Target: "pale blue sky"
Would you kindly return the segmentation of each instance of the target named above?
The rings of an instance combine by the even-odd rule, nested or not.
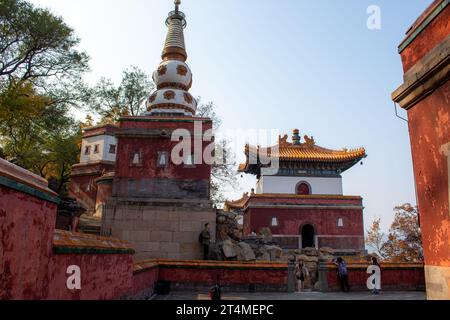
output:
[[[366,230],[374,217],[382,217],[384,229],[389,227],[393,217],[393,206],[407,202],[416,203],[411,156],[407,124],[395,117],[390,93],[402,83],[402,67],[397,48],[406,31],[420,14],[433,1],[429,0],[259,0],[184,0],[181,7],[187,16],[188,24],[185,34],[190,66],[194,74],[193,95],[202,97],[203,101],[213,101],[223,121],[223,129],[247,128],[262,129],[276,129],[289,134],[296,127],[304,134],[312,135],[320,146],[340,149],[344,147],[366,147],[369,156],[362,166],[358,165],[344,175],[344,190],[347,195],[360,195],[364,197]],[[91,72],[86,79],[93,83],[103,76],[119,81],[122,70],[132,64],[151,74],[158,64],[166,31],[164,21],[173,4],[172,0],[32,0],[36,4],[47,7],[63,17],[82,39],[81,46],[91,57]],[[368,5],[378,5],[381,9],[382,29],[374,31],[366,27]],[[235,198],[254,186],[255,180],[252,176],[241,179],[242,190],[229,193],[229,198]],[[237,149],[237,160],[243,160],[243,145]]]

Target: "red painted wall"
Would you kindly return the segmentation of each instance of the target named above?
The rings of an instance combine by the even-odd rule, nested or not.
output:
[[[138,297],[144,294],[151,295],[154,291],[156,283],[159,279],[159,268],[157,266],[150,268],[146,270],[137,272],[135,270],[133,277],[133,284],[132,295]]]
[[[102,205],[106,204],[108,197],[109,199],[112,195],[113,183],[113,178],[109,179],[103,180],[101,182],[97,183],[96,207]]]
[[[48,288],[48,278],[47,274],[48,262],[52,254],[53,231],[55,226],[57,205],[34,197],[24,193],[0,186],[0,286],[0,299],[41,299]]]
[[[158,152],[168,152],[170,157],[171,152],[178,142],[172,142],[170,138],[140,138],[118,137],[118,148],[116,170],[116,177],[121,178],[151,178],[174,179],[188,179],[209,181],[211,169],[210,165],[204,163],[196,165],[195,168],[186,168],[182,165],[175,165],[170,162],[168,168],[157,168],[157,161]],[[162,122],[127,121],[126,118],[120,124],[120,130],[139,129],[144,131],[150,129],[169,130],[186,129],[194,133],[194,123],[190,122],[175,122],[169,120]],[[143,165],[140,167],[130,166],[133,153],[140,150],[141,148],[143,152]],[[203,133],[212,128],[212,122],[203,122]],[[202,150],[203,150],[212,142],[202,142]],[[194,149],[194,140],[191,141],[192,153]]]
[[[421,225],[423,233],[424,251],[427,265],[450,266],[450,251],[449,247],[450,229],[448,158],[444,151],[444,146],[450,143],[450,82],[447,82],[432,94],[408,111],[412,150],[416,183],[421,217]]]
[[[423,291],[425,287],[425,279],[423,266],[417,267],[405,267],[401,268],[397,267],[382,267],[381,279],[382,283],[381,285],[382,290],[393,291]],[[360,290],[367,291],[367,281],[370,276],[371,275],[366,273],[368,265],[363,267],[353,267],[349,265],[348,272],[349,270],[349,283],[352,291],[358,291]],[[329,266],[327,276],[328,285],[330,291],[340,291],[341,289],[339,280],[337,275],[337,271],[335,267]]]
[[[108,300],[119,299],[127,295],[131,290],[133,286],[133,262],[131,254],[72,254],[68,255],[53,255],[48,266],[49,282],[48,294],[44,299],[55,300]],[[81,290],[71,290],[67,289],[66,283],[68,275],[66,274],[67,268],[72,265],[76,265],[80,267],[81,271]]]
[[[209,285],[215,284],[219,276],[221,285],[257,284],[274,285],[280,285],[287,284],[287,270],[257,270],[250,268],[243,270],[236,269],[234,270],[217,268],[205,269],[192,268],[192,269],[185,268],[181,269],[169,268],[160,268],[159,275],[159,280],[168,281],[176,283],[183,283]]]
[[[267,198],[257,198],[250,200],[249,207],[244,216],[244,234],[248,235],[254,230],[258,231],[263,228],[269,227],[274,235],[291,236],[297,236],[301,234],[301,228],[306,224],[310,224],[314,226],[316,235],[320,236],[322,235],[335,236],[334,238],[319,238],[319,245],[322,247],[331,247],[335,249],[343,249],[364,250],[364,232],[363,209],[334,209],[331,205],[349,205],[362,206],[362,198],[340,200],[323,198],[318,199],[306,198],[291,198],[275,199]],[[329,208],[321,209],[283,208],[276,208],[276,204],[293,204],[330,205]],[[264,208],[250,207],[255,204],[264,204],[270,207]],[[275,216],[278,221],[278,227],[272,227],[271,223]],[[344,227],[337,227],[339,217],[343,219]],[[344,239],[343,236],[351,236]],[[271,203],[274,207],[270,208]],[[354,238],[358,236],[361,238]]]
[[[72,170],[71,180],[69,188],[69,195],[74,198],[89,211],[95,211],[95,207],[97,195],[97,184],[94,182],[105,173],[115,171],[115,165],[103,163],[95,163],[93,164],[79,164],[74,166]]]
[[[441,14],[428,25],[426,31],[421,33],[401,54],[405,74],[409,70],[427,54],[447,37],[450,33],[450,7],[447,7]]]

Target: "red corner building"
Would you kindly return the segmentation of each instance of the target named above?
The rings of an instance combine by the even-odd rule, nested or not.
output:
[[[450,0],[437,0],[424,12],[408,31],[406,37],[399,47],[404,69],[404,83],[393,94],[393,100],[400,105],[403,109],[407,110],[417,194],[423,240],[427,289],[428,299],[450,299],[450,138],[450,52]]]

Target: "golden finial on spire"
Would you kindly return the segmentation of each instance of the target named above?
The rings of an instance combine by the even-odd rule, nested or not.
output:
[[[180,3],[181,5],[181,0],[174,0],[175,6],[175,10],[178,14],[179,8]]]

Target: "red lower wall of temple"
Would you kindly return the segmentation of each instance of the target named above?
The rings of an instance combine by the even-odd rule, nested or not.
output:
[[[362,209],[301,209],[259,208],[250,208],[244,217],[244,232],[247,234],[254,230],[258,231],[263,228],[269,227],[274,235],[287,236],[301,235],[301,228],[306,224],[311,224],[315,229],[315,234],[319,236],[323,235],[332,237],[326,238],[321,238],[320,243],[322,247],[331,247],[335,249],[350,249],[361,250],[364,245],[361,239],[364,239],[364,226]],[[275,216],[278,221],[278,227],[271,227],[271,222]],[[338,227],[337,223],[339,218],[343,218],[344,227]]]
[[[222,285],[262,284],[267,285],[287,285],[287,270],[260,270],[249,268],[246,270],[234,269],[223,269],[219,267],[217,268],[203,269],[200,271],[196,268],[177,269],[169,268],[161,268],[159,272],[159,280],[167,281],[177,283],[208,285],[214,285],[218,279]]]
[[[381,282],[382,290],[391,291],[421,291],[425,290],[425,278],[423,266],[408,267],[408,266],[399,267],[399,266],[392,265],[389,267],[382,267],[381,278]],[[349,272],[349,284],[352,291],[367,291],[367,281],[370,276],[367,272],[367,266],[359,267],[355,267],[349,266],[348,270]],[[327,276],[328,286],[330,291],[340,291],[341,288],[336,268],[329,266]]]
[[[48,272],[48,263],[52,255],[52,249],[53,231],[55,227],[57,205],[24,193],[0,185],[0,299],[43,299],[49,287]]]

